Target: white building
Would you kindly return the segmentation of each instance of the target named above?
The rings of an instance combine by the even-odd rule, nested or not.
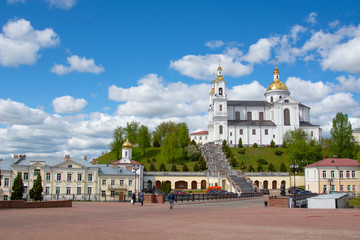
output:
[[[198,132],[190,133],[190,141],[194,140],[197,144],[204,144],[208,143],[208,131],[200,131]]]
[[[208,139],[209,142],[221,143],[225,139],[229,145],[233,146],[238,144],[240,137],[245,146],[252,146],[255,142],[259,145],[269,145],[272,139],[277,146],[283,144],[283,137],[286,132],[297,128],[301,128],[313,138],[318,141],[321,137],[321,128],[317,125],[310,124],[310,108],[302,104],[291,96],[285,84],[280,81],[280,74],[277,66],[273,73],[273,81],[268,87],[265,93],[265,100],[259,101],[250,101],[228,100],[225,81],[222,75],[222,68],[219,64],[217,78],[212,81],[212,89],[209,95],[209,100],[208,117],[209,115],[208,130],[209,134]]]

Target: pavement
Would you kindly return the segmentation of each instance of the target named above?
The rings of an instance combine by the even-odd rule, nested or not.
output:
[[[296,209],[269,207],[264,207],[263,201],[268,197],[214,202],[175,203],[174,209],[170,210],[168,203],[162,204],[146,204],[133,206],[129,203],[115,202],[74,202],[72,208],[22,209],[0,209],[0,239],[49,239],[53,240],[62,239],[158,239],[198,239],[303,239],[360,239],[360,209]]]

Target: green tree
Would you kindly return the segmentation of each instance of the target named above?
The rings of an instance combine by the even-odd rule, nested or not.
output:
[[[158,136],[153,136],[153,147],[156,147],[157,148],[161,146],[160,143]]]
[[[255,142],[253,145],[253,148],[257,148],[258,146],[259,145]]]
[[[195,163],[193,170],[195,172],[199,172],[200,171],[199,167],[197,163]]]
[[[199,170],[206,170],[207,168],[206,162],[202,155],[200,155],[197,163],[199,168]]]
[[[123,144],[125,140],[124,137],[124,133],[125,133],[123,128],[121,127],[117,127],[119,128],[114,129],[113,134],[113,140],[110,144],[111,151],[114,151],[116,154],[116,159],[119,160],[120,158],[120,154],[122,150],[122,144]]]
[[[13,200],[21,200],[24,192],[24,187],[21,175],[22,174],[18,173],[16,179],[15,177],[14,182],[12,188],[12,193],[10,199]]]
[[[189,134],[189,130],[186,124],[187,123],[182,122],[182,123],[177,124],[178,134],[178,139],[179,145],[181,148],[185,148],[189,143],[190,141]]]
[[[246,164],[245,166],[243,159],[240,163],[240,169],[242,170],[246,169]]]
[[[270,163],[268,168],[268,172],[275,172],[276,171],[272,163]]]
[[[275,146],[275,142],[272,140],[271,139],[270,146],[272,148],[276,147]]]
[[[287,172],[288,171],[286,165],[282,162],[280,166],[280,172]]]
[[[354,138],[352,134],[352,128],[351,124],[348,120],[348,118],[347,114],[343,114],[342,112],[338,112],[332,122],[332,128],[330,132],[331,136],[330,141],[330,145],[331,151],[333,155],[336,155],[341,158],[354,158],[356,153],[355,152],[355,143]]]
[[[189,169],[187,165],[185,163],[183,166],[183,171],[185,172],[189,171]]]
[[[37,177],[37,178],[34,184],[32,189],[30,189],[29,193],[29,197],[34,200],[37,201],[41,201],[42,199],[42,194],[43,190],[42,183],[41,175],[39,173]]]
[[[178,170],[175,164],[172,164],[171,171],[174,171],[172,172],[177,171],[178,171]]]
[[[128,139],[130,143],[134,144],[138,143],[138,138],[137,140],[139,128],[140,123],[133,121],[132,122],[128,123],[130,122],[125,123],[128,125],[124,128],[124,130],[126,133],[127,139]]]
[[[250,164],[248,170],[250,172],[254,172],[255,171],[254,167]]]
[[[155,140],[156,139],[159,141],[160,145],[163,145],[163,142],[168,134],[171,133],[176,133],[177,131],[176,125],[174,122],[170,121],[166,122],[163,122],[157,126],[153,134]]]
[[[262,172],[263,170],[261,163],[258,163],[257,170],[258,172]]]
[[[156,171],[156,168],[154,164],[152,162],[149,169],[151,171]]]
[[[238,148],[243,148],[242,138],[239,139]]]
[[[186,152],[186,157],[191,161],[195,161],[199,158],[200,154],[201,154],[196,145],[190,144],[184,148],[185,154]]]
[[[172,157],[173,162],[174,164],[174,158],[176,151],[178,148],[178,142],[175,131],[174,133],[169,133],[166,137],[163,143],[162,149],[162,153],[164,157],[169,159],[169,164]]]
[[[159,171],[167,171],[166,167],[164,163],[161,163],[160,168],[159,166]]]
[[[150,146],[150,135],[147,127],[143,125],[141,125],[138,131],[138,140],[139,148],[140,146],[143,150],[143,154],[145,157],[145,152],[146,148]]]
[[[233,167],[237,167],[238,165],[236,159],[233,157],[231,157],[229,163],[230,161],[230,165]]]

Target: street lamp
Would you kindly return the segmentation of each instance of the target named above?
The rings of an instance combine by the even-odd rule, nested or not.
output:
[[[139,166],[138,165],[134,165],[133,168],[135,175],[135,193],[136,191],[136,172],[139,168]]]
[[[294,173],[294,187],[293,191],[294,189],[294,194],[296,193],[295,189],[296,185],[296,177],[295,177],[297,169],[299,169],[299,165],[295,162],[295,164],[290,164],[290,168]]]

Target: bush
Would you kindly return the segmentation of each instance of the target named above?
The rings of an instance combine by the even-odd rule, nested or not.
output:
[[[159,171],[167,171],[166,168],[165,164],[163,163],[162,162],[159,168]]]
[[[29,197],[34,200],[36,201],[40,201],[42,200],[42,196],[43,188],[41,184],[42,183],[41,176],[40,174],[39,174],[34,184],[32,189],[30,189],[29,193]]]
[[[276,150],[275,153],[275,155],[280,156],[283,154],[283,151],[279,150]]]
[[[160,143],[158,139],[156,139],[158,138],[154,139],[153,143],[153,147],[157,148],[160,147]]]
[[[151,162],[150,159],[147,159],[147,163],[150,163]]]
[[[241,161],[240,166],[241,171],[242,170],[246,169],[246,164],[245,166],[244,161]]]
[[[238,153],[241,154],[245,154],[246,150],[247,149],[243,148],[239,150]]]
[[[268,172],[275,172],[276,171],[272,163],[270,163],[268,168]]]
[[[239,140],[238,148],[243,148],[242,139],[241,137]]]
[[[263,171],[261,163],[258,163],[257,170],[258,172],[262,172]]]
[[[199,172],[200,170],[198,165],[197,162],[194,166],[193,171],[195,172]]]
[[[275,142],[272,140],[271,139],[270,146],[272,148],[276,147],[275,146]]]
[[[285,164],[282,162],[280,166],[280,172],[287,172],[287,168]]]
[[[155,163],[156,163],[156,159],[154,158],[151,160]]]
[[[233,167],[237,167],[238,165],[236,160],[233,156],[230,160],[230,165]]]
[[[172,164],[171,171],[178,171],[177,168],[175,164]]]
[[[17,176],[14,180],[13,186],[12,187],[12,191],[10,199],[13,200],[21,200],[24,191],[24,187],[21,175],[19,172]]]
[[[189,171],[189,170],[186,164],[183,165],[183,170],[184,172]]]
[[[257,143],[254,143],[253,146],[253,148],[257,148],[258,147]]]
[[[264,159],[259,159],[256,161],[260,164],[266,165],[269,163]]]
[[[153,163],[150,165],[150,169],[148,170],[152,171],[156,171],[156,168],[154,164]]]
[[[256,171],[255,170],[253,166],[251,165],[249,165],[249,170],[247,171],[252,172]]]

